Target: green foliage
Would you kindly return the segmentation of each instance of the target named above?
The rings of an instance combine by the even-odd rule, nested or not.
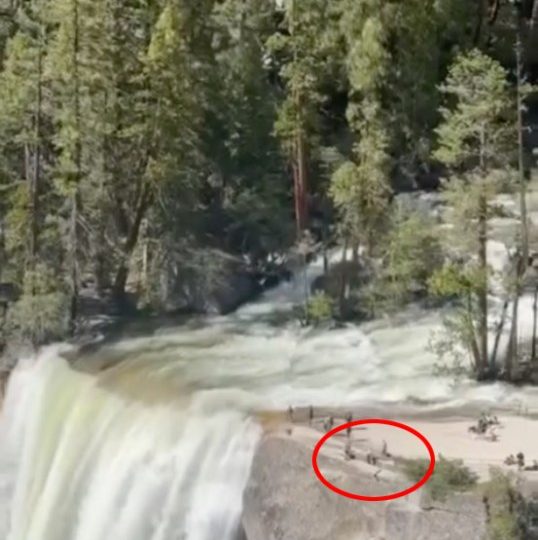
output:
[[[495,215],[494,198],[500,190],[503,180],[511,178],[509,171],[494,170],[489,172],[479,172],[469,173],[462,177],[453,176],[450,180],[443,184],[443,194],[447,204],[453,209],[452,219],[454,223],[453,236],[459,236],[464,228],[470,228],[474,233],[467,243],[463,242],[458,243],[463,250],[474,251],[477,247],[475,220],[482,214],[481,204],[486,203],[485,210],[487,220]]]
[[[384,7],[371,5],[378,2],[346,4],[353,16],[344,19],[343,29],[347,50],[346,66],[349,83],[349,100],[346,115],[354,140],[351,159],[336,170],[331,179],[329,193],[341,217],[341,234],[354,245],[365,244],[371,255],[374,247],[374,236],[380,234],[385,226],[391,190],[389,178],[391,165],[389,154],[390,140],[386,117],[382,111],[383,90],[387,74],[390,69],[390,55],[386,47],[387,28],[384,22]]]
[[[397,216],[388,236],[387,249],[385,257],[387,261],[386,275],[393,295],[397,298],[405,299],[413,288],[425,291],[430,278],[442,264],[443,258],[443,253],[438,234],[431,220],[417,213],[413,213],[409,215],[401,214]]]
[[[63,338],[67,328],[67,297],[63,291],[58,288],[58,280],[50,269],[43,265],[38,265],[34,272],[25,272],[22,297],[9,309],[7,325],[11,334],[23,340],[27,340],[34,345],[42,344],[52,340]]]
[[[507,165],[507,151],[515,149],[515,124],[512,111],[513,105],[510,99],[506,72],[501,65],[490,57],[475,49],[469,53],[458,56],[449,71],[446,81],[441,87],[442,92],[455,106],[441,108],[442,122],[437,131],[439,146],[434,155],[440,161],[449,166],[456,167],[465,165],[486,170]]]
[[[383,266],[377,273],[373,280],[366,288],[363,295],[363,301],[372,315],[398,310],[408,302],[420,296],[424,296],[429,292],[430,280],[436,276],[442,266],[444,255],[438,233],[432,221],[424,215],[413,212],[409,213],[398,211],[388,231],[386,241],[381,249],[383,260]]]
[[[297,174],[299,147],[304,148],[304,175],[314,228],[328,245],[335,230],[355,252],[365,246],[368,257],[384,259],[374,296],[383,304],[389,296],[405,302],[411,289],[421,288],[437,264],[438,245],[425,223],[395,215],[390,205],[391,183],[403,176],[414,184],[418,170],[428,165],[431,149],[437,141],[435,156],[451,169],[445,195],[470,240],[469,250],[477,249],[477,218],[493,215],[492,199],[499,186],[510,182],[514,109],[503,68],[478,50],[467,54],[478,11],[465,0],[409,0],[405,2],[374,0],[203,0],[199,1],[29,0],[17,3],[17,13],[0,21],[0,101],[0,227],[5,233],[5,245],[0,246],[4,277],[26,283],[38,265],[49,267],[60,291],[68,280],[74,293],[82,276],[93,274],[103,291],[123,292],[127,282],[137,287],[160,262],[181,285],[209,286],[220,269],[218,253],[227,253],[260,269],[270,256],[286,250],[292,241],[292,167]],[[444,84],[438,85],[456,51],[461,51]],[[338,217],[334,228],[327,224],[331,199]],[[440,115],[442,119],[434,141],[433,128]],[[437,287],[445,295],[454,283]],[[346,276],[335,297],[346,290]],[[452,291],[461,301],[464,289]],[[49,332],[36,329],[37,338]],[[480,289],[466,287],[475,295]]]
[[[441,297],[448,298],[455,297],[459,298],[466,297],[476,291],[484,281],[482,270],[471,265],[464,266],[449,262],[434,272],[428,281],[430,292],[434,295]]]
[[[324,100],[324,87],[327,81],[326,77],[335,71],[334,66],[340,62],[341,56],[338,46],[337,36],[331,34],[333,21],[334,10],[329,0],[288,0],[283,3],[283,20],[281,28],[268,38],[266,42],[267,49],[279,66],[279,73],[286,85],[286,94],[278,109],[275,130],[287,154],[292,155],[296,138],[299,134],[314,148],[317,144],[320,126],[319,109]]]
[[[323,292],[316,292],[309,300],[307,304],[307,321],[315,326],[325,322],[330,321],[333,317],[334,307],[334,303],[331,297],[327,294]]]
[[[358,158],[357,163],[349,161],[341,165],[332,176],[329,192],[332,199],[341,216],[341,228],[344,236],[351,238],[354,243],[365,243],[371,254],[374,244],[374,236],[382,232],[387,220],[387,211],[389,204],[390,187],[388,181],[388,170],[389,162],[385,152],[384,133],[382,127],[374,121],[365,125],[360,141],[355,148]]]
[[[444,316],[442,329],[431,334],[427,349],[436,355],[437,359],[433,367],[436,374],[453,376],[457,378],[464,376],[476,375],[475,358],[473,354],[473,348],[476,338],[472,331],[475,317],[472,317],[466,308],[453,308],[452,314]]]
[[[443,120],[437,129],[438,145],[433,156],[448,167],[451,173],[450,183],[444,185],[446,201],[453,207],[453,219],[456,224],[453,231],[457,238],[456,244],[462,256],[471,262],[458,271],[452,266],[447,267],[433,277],[431,283],[434,293],[459,296],[462,307],[459,321],[453,321],[447,331],[446,339],[441,337],[440,353],[445,356],[452,348],[455,352],[455,364],[460,365],[460,356],[457,347],[448,347],[459,335],[462,340],[461,345],[470,352],[477,375],[482,374],[488,367],[490,360],[488,341],[488,305],[487,298],[490,269],[487,260],[488,223],[494,212],[493,200],[504,177],[510,177],[510,152],[514,149],[516,140],[513,104],[508,87],[506,71],[494,59],[475,49],[468,53],[459,55],[450,68],[445,83],[440,87],[448,103],[439,110]]]
[[[450,314],[444,317],[443,329],[432,334],[428,348],[437,355],[438,361],[435,367],[436,371],[443,374],[449,373],[457,376],[475,371],[479,368],[476,363],[476,322],[479,318],[479,314],[475,299],[487,282],[487,276],[481,268],[475,264],[462,265],[449,262],[433,273],[429,280],[429,289],[431,294],[442,299],[451,299],[455,301]]]
[[[436,462],[434,473],[426,485],[428,491],[434,500],[444,500],[450,495],[456,492],[462,492],[471,490],[476,486],[478,478],[461,460],[450,460],[443,457],[439,456]],[[403,464],[405,473],[412,481],[417,482],[423,477],[426,472],[430,461],[422,459],[415,460],[405,460]]]
[[[523,507],[520,503],[518,495],[513,486],[513,479],[508,476],[501,470],[493,467],[490,471],[490,479],[482,488],[485,501],[488,512],[488,532],[490,540],[520,540],[524,538],[520,525],[519,513]]]

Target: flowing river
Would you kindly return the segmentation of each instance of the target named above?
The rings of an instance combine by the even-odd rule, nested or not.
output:
[[[74,369],[61,357],[62,346],[46,348],[38,357],[22,360],[11,378],[0,419],[0,538],[8,540],[237,540],[240,536],[242,493],[248,478],[251,461],[262,430],[256,419],[256,412],[302,405],[381,407],[384,411],[403,406],[430,411],[474,405],[513,408],[538,406],[538,393],[533,389],[512,389],[500,383],[483,386],[432,375],[433,355],[426,350],[432,331],[439,328],[441,314],[413,308],[395,318],[334,330],[304,330],[294,322],[278,322],[305,291],[302,275],[232,315],[210,318],[143,338],[126,339],[80,361],[85,370]],[[308,267],[307,283],[321,272],[321,261]],[[91,369],[94,364],[110,366],[105,369]]]

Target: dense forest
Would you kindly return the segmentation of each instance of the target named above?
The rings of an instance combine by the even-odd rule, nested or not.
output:
[[[538,63],[538,2],[523,0],[196,0],[5,0],[0,11],[0,275],[3,302],[10,305],[2,323],[4,336],[18,335],[37,344],[74,333],[88,297],[126,308],[204,310],[204,293],[241,276],[260,283],[286,276],[279,261],[293,251],[304,254],[344,245],[341,273],[327,276],[323,288],[306,307],[306,315],[316,320],[328,312],[340,318],[367,316],[409,301],[427,287],[430,293],[462,300],[458,334],[470,351],[477,374],[484,374],[492,362],[487,340],[488,300],[487,224],[495,193],[509,185],[523,194],[533,160],[528,126],[535,111],[531,86]],[[395,202],[395,193],[420,189],[437,190],[443,188],[473,240],[465,255],[448,259],[433,228],[420,216],[404,212]],[[529,248],[523,219],[520,259],[525,267]]]

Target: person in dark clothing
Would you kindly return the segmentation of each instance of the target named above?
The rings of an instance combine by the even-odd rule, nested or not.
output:
[[[345,448],[345,459],[348,460],[352,460],[356,458],[356,454],[353,451],[351,446],[351,442],[349,439],[346,443]]]
[[[288,409],[288,418],[290,422],[293,422],[293,413],[294,411],[292,406],[290,405]]]

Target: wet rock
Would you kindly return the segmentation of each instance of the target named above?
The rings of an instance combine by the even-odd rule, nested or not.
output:
[[[169,313],[180,314],[217,314],[222,315],[230,313],[245,303],[252,300],[264,290],[256,276],[242,265],[230,265],[219,271],[218,275],[208,284],[194,276],[176,276],[169,272],[164,272],[161,281],[161,296],[159,310]]]
[[[253,275],[247,272],[239,272],[228,275],[221,284],[210,292],[205,300],[205,305],[201,306],[203,311],[207,313],[220,314],[226,314],[232,312],[244,303],[251,300],[262,292],[262,288]]]

